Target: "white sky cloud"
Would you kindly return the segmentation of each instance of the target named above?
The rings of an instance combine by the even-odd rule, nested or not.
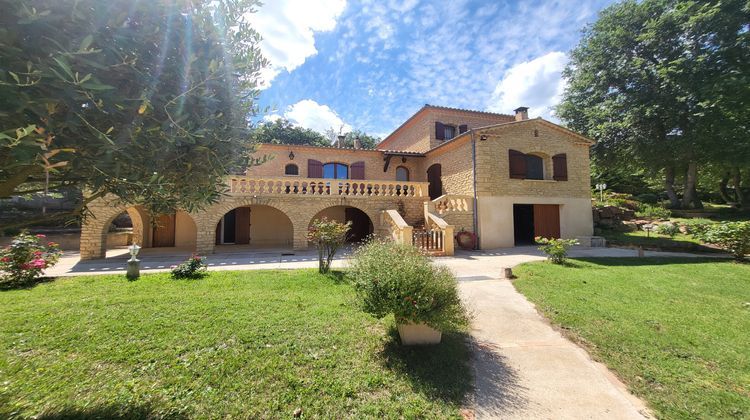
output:
[[[352,127],[341,119],[336,112],[326,105],[322,105],[311,99],[304,99],[288,107],[284,112],[283,117],[287,119],[296,125],[323,133],[328,129],[332,128],[337,132],[341,129],[343,134],[352,131]],[[273,121],[282,117],[279,113],[264,117],[264,120]]]
[[[528,61],[522,62],[509,68],[497,84],[491,98],[487,109],[494,112],[509,113],[514,109],[520,106],[529,106],[531,116],[541,116],[546,119],[556,120],[552,114],[552,108],[559,103],[566,84],[560,75],[568,60],[566,54],[558,51],[554,51]]]
[[[260,33],[263,38],[260,46],[264,56],[270,60],[271,66],[260,73],[264,81],[263,86],[268,87],[273,79],[283,70],[290,72],[303,64],[307,58],[318,53],[315,44],[315,32],[330,31],[335,28],[337,19],[342,13],[346,5],[346,0],[268,0],[260,7],[257,12],[249,15],[249,20],[255,29]]]

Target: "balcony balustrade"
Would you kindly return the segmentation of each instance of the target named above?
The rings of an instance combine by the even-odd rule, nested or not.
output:
[[[230,195],[268,195],[291,196],[335,196],[358,197],[428,197],[428,182],[412,182],[377,180],[323,179],[319,178],[257,177],[240,175],[226,177]]]

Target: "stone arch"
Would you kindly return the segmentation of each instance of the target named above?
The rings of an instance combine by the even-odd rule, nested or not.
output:
[[[91,202],[88,209],[92,212],[84,220],[81,227],[80,246],[80,258],[83,260],[102,258],[106,257],[107,241],[107,235],[109,227],[113,220],[119,215],[124,212],[128,212],[133,224],[133,231],[134,233],[133,242],[142,244],[148,241],[149,236],[145,229],[147,216],[143,210],[135,207],[117,203],[117,201],[111,199],[101,198]]]
[[[358,203],[353,203],[346,201],[342,201],[338,202],[330,202],[322,203],[312,208],[309,213],[308,211],[306,228],[310,225],[315,218],[325,210],[331,209],[339,207],[356,209],[365,214],[369,219],[371,230],[367,233],[373,233],[377,234],[382,233],[380,230],[380,212],[379,210],[366,205],[361,205]]]
[[[293,230],[293,240],[295,249],[297,249],[298,242],[297,233],[299,223],[296,223],[295,218],[291,216],[295,214],[294,207],[291,203],[271,198],[263,198],[242,196],[244,197],[230,197],[219,202],[201,211],[192,214],[197,226],[197,252],[205,254],[214,252],[216,239],[216,226],[224,215],[230,211],[239,207],[259,205],[267,206],[276,209],[285,215],[290,220]]]

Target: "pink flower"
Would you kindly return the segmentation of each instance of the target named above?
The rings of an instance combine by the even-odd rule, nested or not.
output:
[[[38,257],[42,255],[42,252],[40,251],[34,251],[33,254],[34,255]]]
[[[31,266],[34,268],[40,269],[41,268],[46,268],[46,261],[44,261],[44,260],[39,258],[32,261]]]
[[[46,238],[46,235],[42,234],[37,234],[36,237],[39,238]]]

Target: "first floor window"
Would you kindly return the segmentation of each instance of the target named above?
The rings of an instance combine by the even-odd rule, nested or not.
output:
[[[328,163],[323,165],[323,178],[334,179],[349,179],[348,166],[344,164],[338,163]]]
[[[526,154],[526,174],[525,178],[528,179],[540,180],[544,179],[544,163],[542,158],[538,156],[534,155]]]
[[[406,167],[400,166],[396,168],[396,179],[397,181],[401,181],[408,182],[409,180],[409,171]]]
[[[297,165],[295,164],[287,164],[285,167],[285,175],[299,175],[299,170]]]

